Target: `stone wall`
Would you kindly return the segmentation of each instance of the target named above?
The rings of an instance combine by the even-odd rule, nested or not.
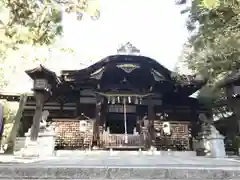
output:
[[[57,132],[56,145],[55,149],[85,149],[90,147],[91,145],[93,133],[92,130],[93,121],[86,120],[86,130],[84,131],[81,130],[80,125],[80,120],[72,119],[56,119],[52,121],[55,128],[56,134]]]
[[[53,124],[55,128],[55,130],[57,134],[56,143],[56,149],[70,149],[74,150],[79,149],[89,149],[92,143],[93,133],[93,125],[94,121],[88,120],[65,119],[53,119]],[[189,137],[188,127],[188,123],[182,123],[184,122],[175,123],[171,122],[172,135],[168,137],[161,137],[163,136],[156,137],[155,146],[160,150],[165,150],[170,149],[174,150],[183,151],[190,150]],[[154,122],[155,128],[160,127],[162,126],[162,122],[158,120]],[[85,120],[86,124],[85,130],[81,130],[81,123],[79,122],[83,122]]]

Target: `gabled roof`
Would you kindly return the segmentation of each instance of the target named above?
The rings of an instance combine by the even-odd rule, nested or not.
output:
[[[72,83],[76,85],[76,83],[81,86],[84,85],[96,88],[100,82],[102,75],[99,80],[99,78],[92,78],[92,76],[101,73],[106,73],[109,75],[105,75],[105,77],[113,75],[106,72],[112,72],[111,67],[112,68],[117,68],[121,63],[122,65],[127,64],[129,65],[134,64],[140,65],[141,69],[146,69],[143,71],[138,72],[142,79],[143,75],[149,78],[145,80],[145,84],[144,88],[148,86],[148,80],[152,81],[155,77],[160,78],[160,81],[156,82],[160,85],[157,89],[165,87],[170,89],[168,91],[178,92],[184,96],[189,96],[198,90],[207,83],[207,79],[203,78],[199,78],[199,76],[195,75],[192,76],[188,75],[180,75],[169,70],[163,66],[153,59],[144,56],[126,55],[113,55],[107,57],[88,67],[84,69],[78,70],[69,70],[61,71],[61,77],[58,78],[55,73],[49,70],[41,65],[38,67],[25,72],[33,79],[41,77],[45,77],[54,81],[58,82],[63,85],[67,83]],[[113,73],[116,71],[112,71],[114,76],[119,75]],[[141,79],[138,83],[144,82]],[[140,80],[138,78],[136,81]],[[133,73],[137,73],[137,71]]]
[[[62,74],[68,74],[72,76],[76,75],[79,76],[88,76],[104,66],[105,66],[110,63],[142,63],[148,65],[158,71],[166,77],[170,78],[172,72],[160,64],[156,61],[148,57],[143,56],[125,55],[114,55],[106,57],[92,65],[84,69],[73,71],[62,71]]]

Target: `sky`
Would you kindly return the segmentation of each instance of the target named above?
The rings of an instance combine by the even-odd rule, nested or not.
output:
[[[101,0],[100,8],[101,16],[98,21],[93,21],[86,15],[83,20],[84,21],[79,22],[74,14],[65,14],[63,19],[64,31],[64,37],[61,42],[66,46],[73,48],[77,53],[82,64],[89,65],[108,55],[116,54],[116,50],[120,45],[129,41],[140,50],[142,55],[148,56],[153,58],[172,71],[174,69],[182,50],[182,46],[186,40],[188,33],[185,24],[186,17],[180,14],[180,8],[174,4],[174,0],[111,0]]]
[[[71,14],[65,13],[63,17],[63,26],[64,34],[62,39],[60,40],[59,45],[65,48],[71,48],[75,51],[75,55],[68,54],[61,52],[58,50],[49,52],[47,48],[40,49],[36,52],[34,49],[29,55],[31,60],[34,56],[51,59],[45,66],[59,74],[62,69],[81,69],[94,63],[107,56],[112,55],[117,53],[117,49],[123,43],[130,42],[140,50],[142,55],[150,57],[156,60],[170,70],[174,70],[176,64],[181,53],[183,45],[187,38],[188,34],[185,24],[186,17],[180,14],[180,7],[175,5],[173,0],[100,0],[100,7],[101,15],[100,19],[96,21],[92,21],[88,15],[85,15],[82,21],[78,21],[75,13]],[[32,80],[21,70],[13,76],[11,75],[12,79],[17,78],[14,76],[20,77],[26,81],[25,86],[22,86],[22,81],[18,81],[12,80],[6,89],[6,91],[10,91],[25,92],[30,90],[32,86]],[[185,73],[187,72],[187,68],[181,68],[180,72]],[[24,67],[28,69],[37,66],[33,63],[30,67]],[[16,55],[11,59],[15,59],[20,55]]]

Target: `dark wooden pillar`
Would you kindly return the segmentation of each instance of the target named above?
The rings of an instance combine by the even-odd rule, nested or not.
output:
[[[239,94],[240,94],[238,86],[232,85],[227,85],[229,86],[225,87],[226,94],[228,98],[228,106],[229,104],[230,108],[232,108],[236,115],[237,121],[236,120],[236,125],[237,129],[236,127],[237,132],[236,132],[239,137],[240,133],[240,101]]]
[[[95,115],[96,113],[95,117],[96,115],[95,119],[96,118],[94,125],[94,129],[93,131],[94,135],[93,142],[93,146],[99,146],[100,142],[99,127],[101,120],[101,99],[100,95],[97,94],[96,97],[96,110]]]
[[[31,129],[31,133],[30,137],[31,141],[35,141],[37,140],[40,127],[40,123],[42,115],[43,105],[44,105],[45,95],[43,91],[36,91],[35,94],[36,106],[34,115],[33,119],[33,123]]]
[[[148,146],[150,147],[155,145],[155,139],[154,124],[155,114],[154,110],[154,106],[152,96],[149,96],[148,99],[148,118],[149,122],[148,126],[149,136],[150,136]]]
[[[237,97],[233,99],[231,103],[234,105],[232,105],[233,107],[233,111],[234,109],[237,118],[236,125],[237,129],[236,127],[237,131],[237,134],[235,134],[239,136],[240,134],[240,98],[237,98]]]
[[[106,124],[106,120],[108,108],[108,100],[105,96],[103,99],[103,102],[101,108],[101,113],[100,120],[101,118],[100,123],[100,124],[102,127],[105,122]]]
[[[82,111],[80,101],[80,95],[78,96],[76,96],[76,109],[75,113],[76,117],[82,116],[81,115]]]

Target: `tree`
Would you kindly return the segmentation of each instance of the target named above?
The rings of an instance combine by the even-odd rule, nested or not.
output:
[[[2,88],[6,86],[8,82],[4,77],[6,73],[5,70],[12,64],[6,58],[18,51],[22,48],[28,46],[29,52],[33,51],[38,47],[42,48],[43,47],[49,46],[55,42],[56,38],[62,34],[63,30],[61,22],[63,10],[70,13],[76,13],[76,16],[79,16],[84,13],[88,13],[93,19],[100,16],[99,9],[99,0],[92,1],[86,0],[68,0],[64,1],[52,0],[43,0],[39,1],[29,0],[0,0],[0,61],[1,65],[0,70],[0,87]]]
[[[193,0],[190,7],[186,7],[186,1],[182,0],[177,4],[184,5],[184,10],[180,13],[189,13],[188,19],[186,23],[188,29],[191,35],[185,44],[183,53],[182,54],[182,60],[188,67],[190,69],[196,72],[201,73],[204,68],[208,69],[209,79],[207,86],[201,89],[199,95],[199,99],[213,109],[213,113],[216,114],[232,111],[225,105],[225,94],[222,89],[216,88],[216,85],[219,81],[232,72],[239,70],[240,66],[240,40],[239,42],[240,34],[240,1],[202,0]]]
[[[0,35],[5,37],[0,39],[7,39],[0,43],[7,43],[8,40],[11,39],[11,45],[18,44],[28,43],[35,44],[47,45],[52,43],[56,36],[61,35],[62,31],[61,21],[62,17],[62,10],[61,6],[64,5],[65,11],[70,12],[75,12],[79,17],[84,12],[89,13],[91,17],[95,16],[95,18],[100,16],[99,7],[95,5],[97,4],[98,0],[94,1],[94,2],[86,0],[70,0],[66,1],[46,0],[41,1],[27,0],[17,1],[19,0],[1,0],[0,3],[1,16],[0,17],[0,27],[1,31]]]
[[[8,85],[9,81],[8,75],[16,74],[16,69],[20,69],[23,73],[27,63],[31,63],[37,61],[43,62],[47,59],[37,51],[42,49],[45,51],[51,49],[51,46],[55,41],[62,34],[63,30],[61,22],[62,18],[62,13],[64,10],[70,13],[76,13],[78,17],[83,13],[87,13],[96,19],[100,16],[99,9],[92,1],[84,0],[70,0],[59,2],[56,0],[36,0],[38,1],[30,0],[0,0],[0,77],[0,88],[3,89]],[[21,116],[23,104],[25,104],[21,100],[16,116],[13,122],[8,122],[10,135],[8,141],[8,152],[14,143]],[[22,81],[22,76],[18,76],[14,81]],[[34,57],[29,58],[29,54],[34,54]],[[94,1],[98,3],[98,0]]]
[[[240,40],[239,42],[240,34],[240,5],[239,1],[234,1],[234,5],[230,1],[218,2],[217,4],[216,0],[194,0],[191,7],[188,12],[189,12],[189,17],[187,23],[186,23],[189,30],[192,34],[185,46],[183,54],[183,61],[186,62],[189,68],[195,71],[201,72],[202,68],[205,67],[208,69],[210,74],[209,78],[209,85],[213,85],[227,74],[231,72],[239,69],[240,65],[240,61],[239,57],[240,53]],[[210,6],[206,6],[207,3]]]

